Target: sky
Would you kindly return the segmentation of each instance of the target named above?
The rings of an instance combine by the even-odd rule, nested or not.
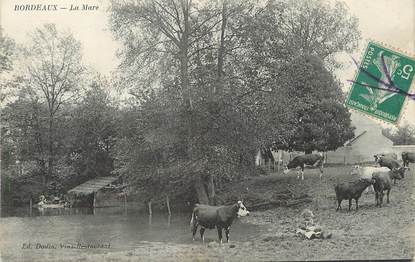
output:
[[[27,0],[0,0],[0,23],[4,34],[14,39],[19,43],[25,43],[28,39],[28,33],[45,23],[56,23],[59,29],[70,29],[74,36],[81,41],[83,48],[83,62],[106,76],[116,68],[119,61],[115,55],[120,45],[113,37],[109,29],[108,12],[109,0]],[[414,56],[415,52],[415,0],[344,0],[350,12],[359,19],[359,28],[362,34],[362,40],[358,49],[352,56],[357,59],[361,57],[368,40],[374,40],[408,52]],[[336,73],[342,82],[349,86],[346,81],[354,77],[356,70],[349,55],[343,55],[338,58],[344,63],[344,67]],[[15,11],[15,5],[36,4],[52,4],[58,4],[58,11]],[[407,101],[400,124],[410,123],[415,125],[415,101]],[[84,11],[68,11],[71,5],[75,6],[85,4],[92,6],[98,6],[98,10]],[[415,92],[414,84],[411,92]]]

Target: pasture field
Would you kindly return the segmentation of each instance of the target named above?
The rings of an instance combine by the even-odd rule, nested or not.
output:
[[[414,165],[403,181],[398,181],[391,191],[391,204],[386,204],[381,208],[375,207],[374,194],[363,194],[359,202],[360,209],[356,212],[354,202],[351,212],[347,211],[348,201],[342,203],[343,211],[335,212],[336,204],[334,189],[334,183],[353,179],[347,174],[351,167],[325,167],[323,181],[318,180],[318,169],[309,169],[305,171],[305,181],[296,180],[294,171],[287,174],[276,174],[248,179],[230,188],[236,192],[245,190],[257,194],[267,194],[271,191],[277,192],[286,190],[287,186],[296,193],[306,193],[312,197],[312,202],[291,207],[277,207],[262,211],[253,211],[249,217],[242,218],[238,223],[246,223],[258,225],[258,231],[243,239],[233,239],[231,229],[231,243],[220,246],[217,242],[216,230],[207,231],[205,244],[198,239],[194,242],[191,241],[191,234],[189,229],[189,240],[184,243],[156,242],[143,242],[133,249],[124,251],[110,252],[103,254],[80,254],[70,257],[61,257],[62,261],[238,261],[315,260],[384,259],[412,259],[414,255],[415,239],[415,226]],[[316,217],[317,222],[325,230],[332,232],[332,238],[323,240],[319,239],[307,240],[295,235],[295,231],[301,212],[306,208],[312,210]],[[60,261],[55,257],[50,261]]]

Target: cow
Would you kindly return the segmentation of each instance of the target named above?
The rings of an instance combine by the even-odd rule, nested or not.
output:
[[[375,191],[376,195],[375,196],[376,202],[376,206],[377,206],[381,207],[383,202],[384,191],[387,191],[387,203],[389,203],[389,198],[391,187],[391,183],[390,172],[393,172],[391,171],[387,172],[375,172],[372,176],[372,181]]]
[[[394,184],[396,184],[396,179],[398,179],[403,178],[408,167],[402,167],[397,160],[381,156],[378,155],[377,157],[377,161],[380,166],[389,168],[394,173],[399,174],[397,175],[390,174],[392,175],[394,180]],[[376,159],[376,154],[375,157]]]
[[[361,196],[362,192],[369,186],[373,184],[373,183],[372,179],[362,178],[358,179],[350,182],[342,183],[335,185],[335,189],[336,197],[338,204],[336,211],[340,210],[341,208],[341,202],[346,199],[349,200],[349,211],[351,210],[352,200],[353,199],[355,199],[356,205],[356,212],[358,209],[358,200]]]
[[[394,183],[395,184],[396,184],[396,180],[400,180],[404,178],[405,174],[407,168],[405,167],[400,167],[399,169],[395,168],[389,171],[390,180],[391,179],[393,179]]]
[[[195,235],[197,231],[198,226],[200,226],[200,235],[203,242],[204,242],[204,233],[206,228],[209,229],[217,228],[220,243],[222,243],[222,229],[224,229],[227,240],[229,243],[229,236],[230,228],[232,224],[236,217],[241,217],[248,216],[250,212],[246,208],[241,201],[237,201],[235,204],[226,206],[213,206],[200,204],[196,204],[193,210],[190,225],[193,237],[193,240],[195,240]]]
[[[385,172],[389,171],[389,168],[385,167],[371,166],[362,167],[358,165],[355,165],[350,172],[351,175],[356,176],[359,178],[370,179],[372,179],[372,174],[375,172]],[[373,193],[374,191],[373,186],[369,186],[364,190],[367,195],[369,192]]]
[[[409,163],[415,163],[415,153],[411,152],[402,152],[401,157],[402,155],[403,165],[404,167],[408,167],[409,165]]]
[[[307,166],[318,166],[320,170],[320,179],[322,178],[323,172],[323,165],[324,159],[323,155],[317,154],[307,154],[305,155],[301,155],[297,156],[288,163],[284,168],[284,174],[288,173],[290,169],[297,168],[299,167],[301,169],[297,174],[297,179],[299,179],[299,175],[301,174],[301,179],[304,180],[304,167]]]
[[[379,155],[374,155],[375,159],[375,162],[379,164],[382,167],[386,167],[390,169],[391,170],[394,168],[400,168],[401,166],[397,160],[385,156]]]
[[[378,162],[378,159],[382,157],[385,157],[391,159],[397,160],[397,154],[395,153],[382,153],[374,155],[375,161],[376,162]]]

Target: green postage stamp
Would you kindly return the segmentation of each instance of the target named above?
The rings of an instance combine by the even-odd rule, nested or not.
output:
[[[415,59],[401,53],[397,52],[373,42],[369,42],[360,66],[355,62],[359,69],[354,80],[346,102],[347,107],[366,113],[371,116],[396,125],[401,115],[406,97],[414,102],[415,97],[409,93],[415,73]]]

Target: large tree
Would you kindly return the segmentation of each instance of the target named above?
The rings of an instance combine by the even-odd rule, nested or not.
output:
[[[314,150],[325,151],[334,150],[353,137],[353,129],[351,125],[350,114],[347,109],[343,104],[344,98],[338,82],[334,78],[330,72],[326,70],[322,60],[314,56],[299,56],[288,66],[284,68],[284,72],[281,76],[281,83],[285,89],[289,90],[296,106],[292,108],[296,120],[291,138],[284,147],[308,153]]]
[[[56,124],[59,118],[63,105],[67,102],[72,100],[78,93],[84,68],[81,64],[81,47],[79,42],[75,39],[71,33],[65,32],[59,32],[53,24],[47,24],[35,30],[31,36],[31,41],[29,45],[25,47],[25,52],[26,58],[23,79],[24,92],[34,101],[38,101],[45,106],[46,110],[47,127],[45,140],[46,146],[45,151],[47,156],[41,167],[44,170],[43,175],[43,184],[46,185],[49,178],[53,175],[54,161],[56,156],[55,151],[58,146],[57,139]]]
[[[341,66],[335,59],[337,53],[350,52],[356,48],[360,35],[357,25],[357,19],[349,14],[345,5],[338,1],[333,6],[321,0],[303,1],[284,0],[286,1],[267,1],[263,7],[254,8],[250,15],[241,16],[234,28],[238,35],[244,35],[242,48],[228,56],[242,81],[245,92],[240,96],[243,103],[255,105],[261,116],[260,127],[268,131],[262,135],[264,145],[268,145],[273,141],[284,147],[294,143],[293,139],[298,136],[298,126],[304,124],[298,122],[295,112],[306,105],[307,101],[305,96],[296,97],[297,93],[293,92],[291,83],[305,81],[305,76],[315,79],[322,77],[321,81],[326,83],[330,90],[335,92],[330,92],[337,104],[343,99],[337,80],[332,80],[328,84],[327,79],[332,78],[332,69]],[[343,140],[336,136],[329,138],[339,140],[330,142],[327,135],[323,146],[318,146],[321,150],[335,147],[341,144]],[[339,123],[335,130],[340,130],[342,126],[348,127],[349,114],[343,114],[346,120]],[[315,111],[322,111],[329,106],[322,104],[315,104]],[[324,64],[306,62],[312,57],[323,62]],[[301,69],[301,73],[293,71],[293,67]],[[304,143],[301,138],[297,144]],[[313,90],[321,88],[315,85]],[[342,115],[335,116],[340,120]],[[313,113],[310,109],[305,113]],[[317,149],[317,145],[313,145],[313,149]],[[310,114],[307,118],[314,118]],[[310,72],[317,73],[312,76]],[[322,145],[323,141],[318,142]]]
[[[211,54],[217,50],[212,35],[221,22],[220,18],[225,16],[226,8],[225,4],[220,8],[209,4],[203,5],[193,3],[187,0],[165,2],[151,1],[136,2],[132,1],[122,3],[112,2],[112,19],[113,31],[124,43],[122,69],[145,72],[143,65],[154,72],[143,78],[143,73],[133,76],[135,87],[143,81],[148,85],[130,90],[146,104],[164,104],[168,111],[150,106],[145,107],[148,112],[153,112],[153,120],[148,122],[150,126],[144,134],[147,142],[156,142],[152,138],[154,134],[158,134],[158,142],[151,145],[152,151],[169,150],[172,141],[181,141],[172,143],[183,149],[176,156],[176,161],[197,161],[200,157],[200,146],[197,145],[204,131],[197,118],[202,111],[204,100],[210,98],[217,89],[215,84],[210,81],[221,82],[222,65],[219,65],[217,70],[207,69],[204,62],[208,59],[214,64]],[[219,63],[223,65],[224,49],[224,34],[226,22],[222,22],[222,27]],[[201,202],[206,202],[208,197],[199,179],[197,190]],[[157,97],[150,97],[154,82],[167,89],[156,88]],[[210,196],[214,195],[213,182],[210,181]],[[123,79],[131,79],[131,75],[126,73]],[[197,72],[195,77],[190,77],[190,72]],[[203,83],[209,83],[205,86],[198,84]],[[165,126],[171,127],[166,130]]]

